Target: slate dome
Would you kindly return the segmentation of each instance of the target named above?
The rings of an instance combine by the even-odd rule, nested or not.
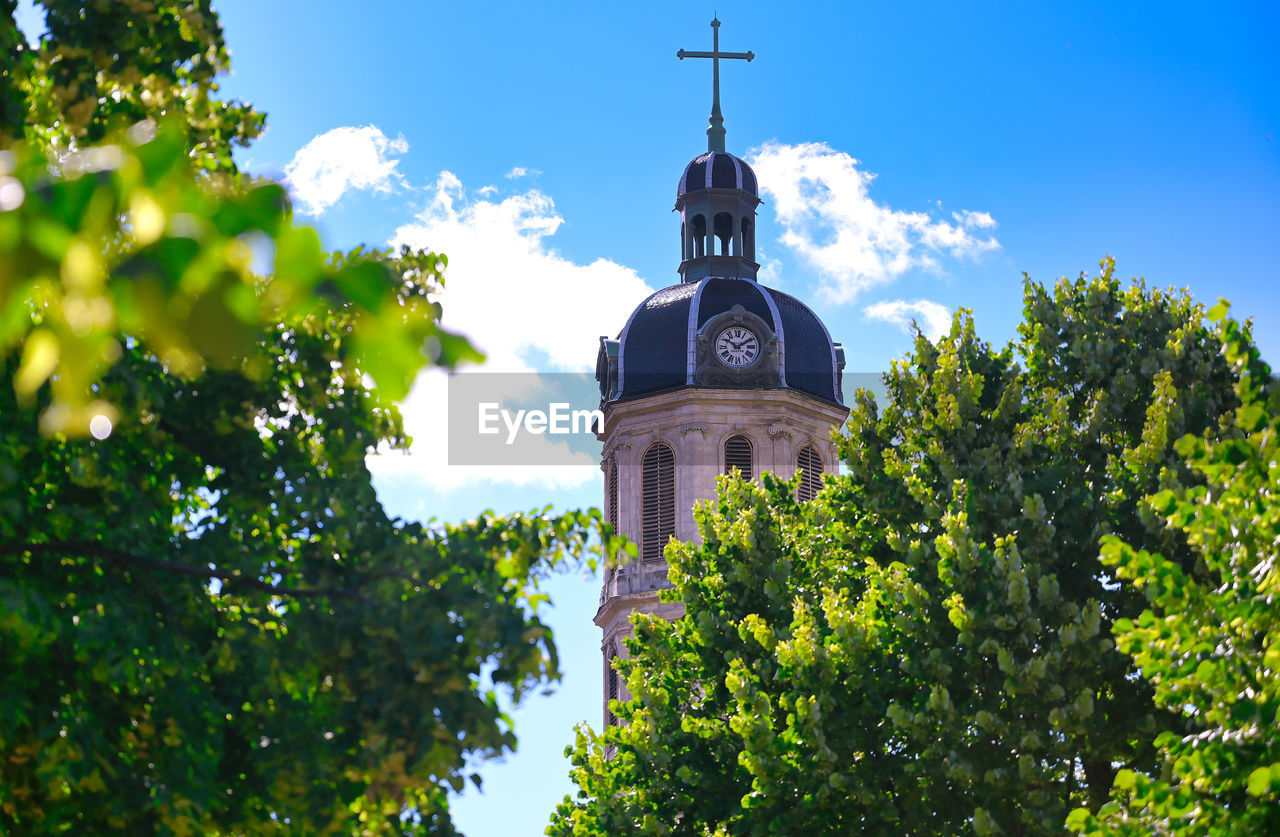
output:
[[[721,151],[710,151],[694,158],[686,167],[678,183],[677,198],[697,190],[713,188],[738,189],[758,198],[758,189],[755,173],[747,163],[735,155]]]
[[[794,297],[745,278],[708,277],[701,280],[673,285],[653,293],[633,311],[617,340],[602,339],[596,372],[604,402],[627,400],[687,386],[699,386],[695,379],[696,342],[700,331],[711,319],[736,310],[757,318],[772,332],[763,338],[776,341],[777,388],[797,390],[835,404],[841,404],[840,383],[843,350],[833,342],[825,326],[813,311]]]

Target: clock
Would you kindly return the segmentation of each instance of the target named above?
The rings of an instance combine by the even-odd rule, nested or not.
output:
[[[752,331],[742,326],[734,325],[721,330],[715,339],[714,348],[717,357],[724,365],[734,368],[743,368],[755,362],[760,353],[760,342]]]

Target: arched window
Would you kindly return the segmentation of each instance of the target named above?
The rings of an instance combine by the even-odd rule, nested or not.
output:
[[[734,228],[732,214],[725,212],[714,215],[714,226],[713,233],[719,244],[717,255],[731,255],[731,243],[733,239]]]
[[[616,458],[610,458],[607,475],[607,504],[608,514],[607,521],[616,528],[619,522],[618,517],[619,502],[618,495],[618,468]]]
[[[751,441],[744,435],[735,435],[726,440],[724,448],[724,472],[729,475],[736,467],[741,473],[743,478],[749,480],[753,478],[753,453]]]
[[[616,723],[616,719],[609,706],[609,701],[619,700],[620,676],[613,663],[618,657],[617,647],[614,643],[610,648],[605,660],[606,701],[605,712],[605,726]]]
[[[618,466],[616,457],[610,457],[606,471],[606,496],[607,522],[613,526],[615,530],[619,527]],[[609,588],[614,576],[615,570],[607,561],[604,573],[604,585]]]
[[[797,470],[802,472],[797,494],[799,500],[803,502],[811,500],[815,497],[822,486],[823,464],[817,451],[812,445],[807,445],[800,450],[797,459]]]
[[[643,458],[642,475],[642,534],[641,557],[645,560],[657,560],[663,558],[663,549],[675,532],[675,480],[674,457],[671,447],[664,443],[657,443],[647,450]]]
[[[743,255],[748,259],[754,261],[755,256],[754,245],[754,232],[750,218],[743,218],[741,224],[741,231]]]

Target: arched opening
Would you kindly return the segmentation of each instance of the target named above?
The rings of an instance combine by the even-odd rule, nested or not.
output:
[[[731,243],[733,239],[733,219],[731,214],[726,212],[716,213],[714,220],[714,234],[718,244],[717,255],[731,255]]]
[[[618,491],[618,468],[616,458],[610,458],[607,476],[607,486],[606,490],[608,515],[607,521],[617,529],[618,523],[618,510],[619,506]]]
[[[659,442],[647,450],[643,458],[642,471],[642,530],[641,559],[646,560],[660,560],[663,556],[663,549],[675,532],[675,486],[674,455],[669,445]]]
[[[741,474],[743,478],[749,480],[753,478],[753,451],[751,441],[744,435],[734,435],[725,441],[724,452],[724,473],[728,474],[737,469]]]
[[[754,240],[754,231],[752,223],[749,218],[743,218],[741,224],[742,254],[751,261],[755,261]]]
[[[822,486],[823,464],[817,451],[812,445],[806,445],[800,451],[797,457],[797,470],[802,473],[797,491],[797,498],[804,503],[815,497]]]
[[[703,215],[699,214],[694,216],[691,223],[692,241],[691,258],[698,258],[705,255],[706,239],[706,220]]]
[[[611,644],[605,660],[606,703],[605,712],[605,722],[606,726],[614,724],[616,720],[608,702],[619,699],[620,687],[620,675],[614,667],[614,661],[619,658],[616,644]]]
[[[689,258],[689,242],[687,236],[686,223],[682,220],[680,231],[681,237],[681,246],[682,260]]]
[[[611,457],[606,464],[605,496],[606,521],[616,529],[619,525],[618,517],[619,509],[618,484],[618,466],[616,457]],[[604,572],[604,587],[610,590],[616,571],[610,564],[610,562],[606,562]]]

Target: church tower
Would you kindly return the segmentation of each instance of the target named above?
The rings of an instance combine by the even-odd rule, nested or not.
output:
[[[817,316],[798,299],[758,283],[755,244],[758,189],[755,173],[744,160],[727,152],[719,96],[719,59],[753,59],[754,54],[718,51],[718,20],[713,20],[713,51],[676,53],[679,58],[711,58],[713,67],[713,103],[706,151],[688,163],[677,183],[675,209],[680,214],[680,281],[651,295],[634,310],[616,338],[601,337],[596,369],[604,421],[598,432],[603,443],[604,505],[609,523],[640,546],[637,560],[606,573],[595,623],[603,632],[605,724],[612,722],[608,701],[629,697],[611,660],[628,655],[624,640],[631,634],[630,613],[638,611],[676,620],[684,613],[681,604],[658,602],[658,590],[669,586],[663,550],[669,539],[696,540],[692,511],[695,501],[714,498],[716,477],[736,468],[751,479],[768,470],[787,479],[802,471],[801,500],[815,495],[823,475],[838,467],[829,431],[848,415],[841,398],[843,351]]]

